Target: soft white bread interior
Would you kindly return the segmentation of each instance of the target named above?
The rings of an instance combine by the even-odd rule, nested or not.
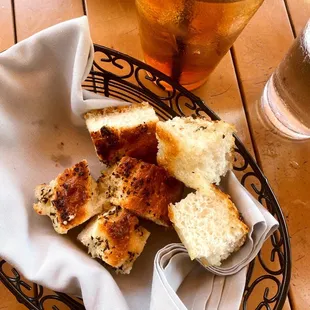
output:
[[[116,165],[116,164],[110,167],[109,167],[101,172],[101,176],[99,177],[97,181],[99,198],[101,200],[102,204],[103,211],[107,211],[109,210],[117,204],[112,205],[111,200],[112,196],[111,198],[112,187],[114,187],[117,185],[111,180],[112,178],[112,174],[115,169]]]
[[[228,196],[213,185],[208,191],[202,194],[201,192],[192,193],[178,203],[169,205],[169,217],[182,242],[187,249],[191,259],[199,258],[202,263],[207,266],[209,265],[220,266],[222,261],[229,257],[230,254],[238,250],[244,243],[249,230],[246,224],[243,222],[237,209]]]
[[[232,168],[234,144],[233,132],[235,130],[233,126],[223,121],[209,121],[203,118],[196,118],[188,117],[184,118],[176,117],[165,122],[158,122],[156,128],[156,133],[159,144],[158,145],[157,161],[159,165],[164,167],[170,174],[187,185],[189,188],[200,189],[208,188],[211,183],[219,184],[221,176],[225,175],[228,170]]]
[[[157,140],[155,134],[156,128],[156,124],[159,120],[153,108],[148,103],[144,102],[125,106],[111,107],[103,109],[89,111],[84,116],[85,120],[98,156],[101,161],[107,165],[111,165],[121,159],[125,155],[151,162],[156,162],[157,144]]]
[[[118,206],[116,206],[107,212],[99,215],[94,218],[78,236],[78,240],[88,247],[88,251],[93,258],[98,258],[116,269],[116,272],[125,274],[129,274],[135,261],[139,256],[143,250],[150,233],[146,229],[139,225],[139,221],[137,217],[126,210]]]
[[[67,231],[83,223],[93,216],[101,212],[102,212],[104,203],[100,198],[99,200],[97,185],[90,173],[87,162],[88,161],[84,160],[69,168],[65,169],[63,173],[59,174],[55,180],[53,180],[48,184],[41,184],[35,188],[35,196],[38,202],[33,205],[34,210],[39,214],[49,216],[56,232],[60,234],[66,234]]]

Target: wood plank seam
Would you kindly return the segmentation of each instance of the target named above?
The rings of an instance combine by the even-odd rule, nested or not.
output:
[[[289,9],[289,7],[287,1],[288,0],[283,0],[284,2],[285,8],[286,6],[286,10],[288,17],[289,21],[293,34],[293,35],[295,39],[297,35],[296,36],[296,32],[297,34],[295,26],[294,25],[291,13]]]
[[[249,114],[249,112],[246,103],[245,94],[242,83],[241,82],[241,77],[240,73],[238,69],[237,60],[236,58],[234,46],[233,45],[231,49],[230,50],[232,60],[235,72],[237,82],[243,107],[245,112],[245,115],[249,129],[251,142],[253,147],[254,155],[259,166],[263,172],[264,174],[263,168],[261,162],[260,154],[255,140],[252,125],[250,121]],[[289,296],[287,296],[290,308],[293,310],[293,305],[290,294],[290,289],[289,287],[288,295]]]
[[[288,18],[290,25],[294,38],[296,38],[296,30],[292,19],[292,15],[291,15],[287,1],[288,0],[283,0],[286,10],[288,17]],[[290,285],[288,293],[288,299],[291,309],[294,310],[294,307],[293,298],[291,294],[291,285]]]
[[[230,49],[230,51],[234,68],[239,89],[241,99],[245,113],[245,114],[249,129],[251,142],[253,146],[253,150],[255,155],[256,160],[263,173],[265,174],[261,163],[260,153],[259,153],[258,149],[254,136],[252,125],[249,116],[249,114],[247,106],[245,103],[246,102],[244,89],[242,84],[241,81],[241,76],[238,68],[236,56],[234,46]],[[287,297],[288,299],[289,305],[292,310],[294,310],[292,299],[290,292],[291,290],[289,286],[289,288]]]
[[[15,5],[14,0],[11,0],[12,17],[13,24],[14,36],[14,43],[16,44],[18,42],[17,37],[16,20],[15,9]]]
[[[260,168],[262,169],[260,162],[260,159],[258,150],[254,137],[253,133],[253,129],[250,121],[247,107],[245,103],[245,95],[243,87],[241,82],[240,73],[238,69],[237,62],[235,54],[234,45],[230,50],[232,60],[236,77],[237,82],[241,99],[242,104],[245,112],[245,115],[249,130],[251,142],[253,147],[254,154],[254,158],[255,158]]]
[[[254,131],[251,120],[250,121],[249,112],[246,103],[246,96],[243,85],[241,81],[241,75],[238,68],[236,53],[234,46],[233,45],[230,51],[235,71],[237,81],[241,97],[242,103],[244,108],[245,114],[249,129],[250,133],[250,136],[253,147],[254,152],[257,162],[264,174],[265,174],[264,171],[259,151],[258,152],[258,147],[254,138]],[[295,39],[296,37],[296,30],[294,26],[287,2],[287,0],[283,0],[290,26],[290,28],[294,37]],[[287,298],[288,298],[289,305],[292,310],[294,309],[291,293],[291,284],[289,287],[288,294]]]

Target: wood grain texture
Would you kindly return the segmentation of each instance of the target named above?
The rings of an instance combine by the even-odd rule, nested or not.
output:
[[[234,124],[237,130],[237,135],[246,146],[252,155],[254,155],[248,126],[242,102],[232,60],[231,55],[229,52],[222,60],[218,66],[211,75],[206,83],[202,87],[192,92],[205,101],[208,106],[221,116],[221,118],[226,121]]]
[[[288,10],[291,17],[292,24],[294,29],[295,29],[297,35],[298,35],[305,25],[309,19],[310,17],[310,1],[308,0],[286,0]]]
[[[289,227],[292,249],[292,267],[291,296],[295,309],[310,309],[310,289],[309,285],[310,269],[307,263],[307,255],[310,251],[310,238],[308,237],[310,228],[310,219],[309,215],[310,207],[310,180],[309,176],[310,168],[309,156],[310,152],[310,142],[295,142],[291,140],[284,139],[270,131],[259,119],[257,111],[258,103],[265,84],[269,77],[283,57],[293,41],[293,36],[290,26],[284,2],[280,0],[266,0],[261,8],[240,37],[235,45],[236,61],[251,126],[261,165],[275,192],[284,211]]]
[[[14,44],[14,36],[13,21],[12,12],[11,1],[9,0],[1,0],[0,3],[0,29],[5,29],[5,31],[1,31],[0,38],[0,52],[8,48],[12,45]]]
[[[0,310],[26,310],[27,308],[23,305],[19,303],[16,299],[16,298],[4,285],[0,280]]]
[[[310,274],[309,267],[307,263],[307,254],[310,249],[310,242],[309,237],[307,237],[310,221],[304,219],[309,216],[310,208],[310,196],[307,192],[308,181],[303,188],[300,188],[301,196],[296,195],[295,203],[291,206],[289,219],[291,230],[291,235],[293,238],[293,270],[292,293],[292,303],[295,309],[303,309],[310,308],[310,290],[308,278]],[[295,29],[296,35],[298,35],[306,24],[310,17],[310,0],[286,0],[293,28]],[[306,142],[298,151],[298,156],[302,158],[301,154],[305,149],[306,153],[304,162],[308,160],[310,152],[310,142]],[[300,167],[300,169],[305,169],[305,171],[299,171],[296,177],[309,179],[310,164]],[[304,243],[306,246],[304,249]]]
[[[87,15],[88,15],[92,38],[95,43],[115,49],[140,59],[142,58],[142,52],[138,32],[138,26],[135,7],[135,0],[86,0],[87,8]]]
[[[18,41],[26,38],[39,31],[63,21],[84,15],[82,3],[82,0],[15,0],[16,25],[17,31],[17,37]]]

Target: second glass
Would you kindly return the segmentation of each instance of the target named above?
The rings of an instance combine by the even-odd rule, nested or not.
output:
[[[145,62],[166,74],[190,90],[198,87],[203,84],[222,58],[227,52],[250,19],[261,5],[264,0],[135,0],[139,18],[140,36]]]

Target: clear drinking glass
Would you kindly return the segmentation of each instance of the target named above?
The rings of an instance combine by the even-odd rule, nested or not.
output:
[[[263,0],[135,0],[138,14],[141,41],[145,62],[165,73],[190,90],[196,88],[205,82],[207,78],[230,48],[240,33],[263,2]]]
[[[310,138],[310,19],[301,33],[295,41],[283,60],[270,78],[265,87],[261,100],[260,112],[263,119],[271,124],[285,136],[295,139],[306,139]]]

